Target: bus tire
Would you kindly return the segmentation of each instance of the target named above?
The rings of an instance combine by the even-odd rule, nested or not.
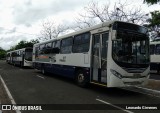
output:
[[[82,70],[78,70],[76,74],[76,82],[78,86],[82,87],[86,87],[88,85],[88,81],[87,76],[86,77]]]

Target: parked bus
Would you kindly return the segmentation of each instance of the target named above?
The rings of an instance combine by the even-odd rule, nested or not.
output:
[[[32,66],[32,53],[33,49],[29,47],[25,48],[24,48],[8,52],[7,53],[6,61],[11,64],[21,66],[21,67],[26,66]]]
[[[152,70],[156,70],[158,74],[160,71],[160,41],[153,41],[151,42],[150,43],[150,54],[151,58],[150,69]]]
[[[6,62],[10,64],[11,64],[11,52],[7,52],[6,57]]]
[[[54,39],[40,43],[34,45],[33,50],[33,67],[42,71],[43,75],[47,72],[69,77],[75,79],[80,86],[84,86],[88,83],[91,83],[108,87],[123,87],[131,85],[146,85],[150,74],[150,66],[149,43],[149,39],[147,34],[147,30],[145,27],[129,23],[117,21],[111,21],[109,22],[105,22],[101,24],[79,31]]]

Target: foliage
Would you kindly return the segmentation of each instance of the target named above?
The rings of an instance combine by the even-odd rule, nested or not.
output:
[[[153,11],[155,12],[150,12],[151,16],[150,20],[149,18],[148,21],[150,24],[149,25],[151,26],[160,25],[160,11]]]
[[[156,4],[159,2],[160,2],[160,0],[144,0],[144,3],[151,4],[151,5]]]
[[[16,45],[11,47],[10,50],[7,51],[9,51],[23,48],[28,47],[33,47],[34,44],[39,43],[38,39],[35,40],[27,41],[21,40],[23,41],[21,41]]]
[[[152,40],[157,40],[158,39],[159,41],[160,37],[160,11],[153,11],[155,12],[150,12],[151,16],[152,17],[148,19],[148,22],[149,24],[145,26],[148,27],[150,30],[150,35],[152,36],[150,36]]]
[[[5,58],[6,52],[3,48],[0,47],[0,59]]]

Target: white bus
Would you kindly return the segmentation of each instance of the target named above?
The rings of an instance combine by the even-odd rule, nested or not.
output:
[[[7,53],[6,62],[11,64],[21,66],[21,67],[26,66],[32,66],[32,54],[33,48],[27,47],[28,48],[24,48],[8,52]]]
[[[153,70],[157,70],[157,73],[159,73],[160,69],[160,41],[152,41],[154,42],[150,42],[150,54],[151,58],[150,69]]]
[[[101,24],[76,32],[54,39],[40,43],[34,45],[33,50],[33,67],[42,71],[43,74],[47,72],[69,77],[73,78],[77,81],[77,85],[84,86],[88,83],[91,83],[108,87],[123,87],[131,85],[143,85],[147,84],[149,76],[150,68],[149,63],[150,65],[149,50],[149,39],[147,35],[147,29],[141,26],[129,23],[117,21],[111,21],[109,22],[105,22]]]
[[[10,64],[11,64],[11,52],[7,52],[6,57],[6,62]]]

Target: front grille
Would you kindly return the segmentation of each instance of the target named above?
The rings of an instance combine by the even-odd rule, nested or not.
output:
[[[135,81],[131,82],[122,82],[126,85],[141,85],[143,82],[144,81],[140,82],[138,81]]]
[[[134,76],[124,76],[121,78],[128,78],[135,79],[142,78],[146,78],[146,76],[138,76],[132,75]]]
[[[128,68],[122,67],[123,69],[129,73],[141,73],[145,71],[147,69],[145,68]]]

